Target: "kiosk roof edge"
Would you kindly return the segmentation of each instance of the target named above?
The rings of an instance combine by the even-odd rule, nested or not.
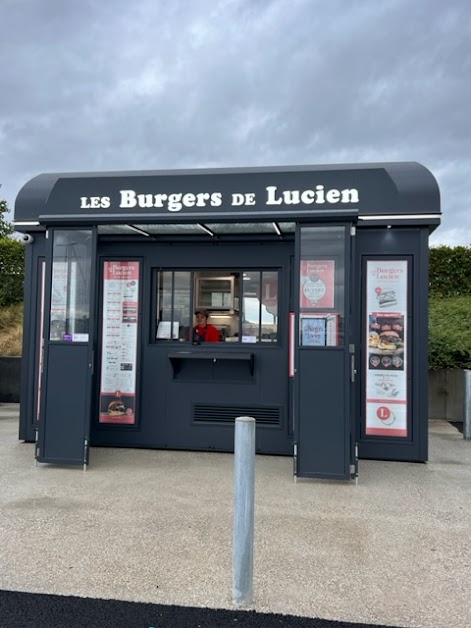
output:
[[[15,222],[40,220],[42,225],[46,216],[65,216],[72,223],[80,213],[93,225],[103,220],[103,214],[113,216],[132,216],[144,209],[150,221],[154,220],[174,222],[177,214],[184,220],[191,220],[193,214],[210,218],[216,212],[237,213],[246,220],[274,210],[285,214],[287,218],[300,210],[312,211],[313,218],[325,211],[357,208],[362,215],[382,213],[395,214],[440,214],[440,197],[438,185],[432,173],[418,162],[389,162],[383,163],[315,165],[263,167],[128,171],[51,173],[40,174],[25,184],[18,194],[15,205]]]

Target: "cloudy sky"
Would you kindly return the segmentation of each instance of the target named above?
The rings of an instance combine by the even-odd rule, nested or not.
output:
[[[471,4],[465,0],[160,0],[0,0],[0,195],[13,207],[17,192],[28,179],[42,172],[288,165],[383,161],[420,161],[437,177],[442,193],[443,223],[430,240],[434,244],[471,244],[471,206],[467,192],[471,170]]]

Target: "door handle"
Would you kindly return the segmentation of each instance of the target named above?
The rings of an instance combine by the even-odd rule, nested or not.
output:
[[[288,355],[288,372],[289,378],[294,378],[295,374],[294,359],[294,333],[295,313],[290,311],[289,316],[289,320]]]
[[[353,355],[351,355],[351,382],[355,382],[355,377],[357,373],[356,369],[355,368],[355,356]]]

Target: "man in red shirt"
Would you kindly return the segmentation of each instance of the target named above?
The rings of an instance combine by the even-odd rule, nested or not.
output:
[[[204,342],[219,342],[219,333],[215,326],[208,323],[209,314],[207,310],[202,309],[198,309],[195,311],[196,325],[193,329],[192,341],[194,345],[198,345]]]

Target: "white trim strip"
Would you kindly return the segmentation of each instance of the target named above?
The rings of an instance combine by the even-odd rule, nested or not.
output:
[[[430,219],[439,219],[441,216],[441,214],[411,214],[407,215],[382,215],[362,216],[358,216],[358,220],[369,221],[392,220],[407,220]]]

